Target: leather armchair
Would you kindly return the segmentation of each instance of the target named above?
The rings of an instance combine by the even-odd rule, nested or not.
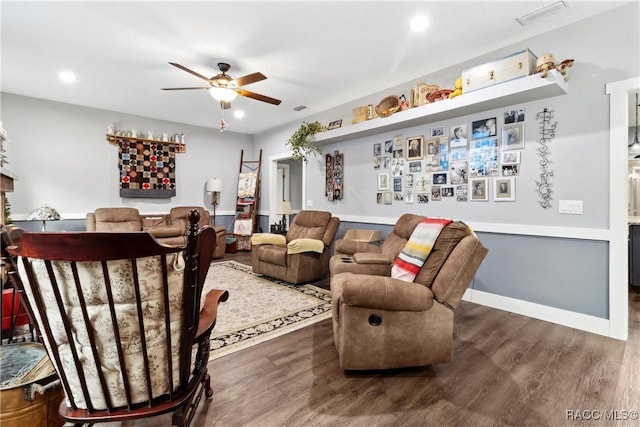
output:
[[[252,246],[251,251],[253,272],[280,279],[295,284],[319,280],[329,274],[329,261],[331,254],[331,247],[338,229],[340,222],[339,218],[333,217],[330,212],[305,210],[298,213],[291,224],[289,230],[280,244],[254,243],[258,241],[252,238]]]
[[[357,244],[360,242],[336,243],[336,252],[331,261],[332,270],[331,281],[334,338],[342,369],[351,370],[385,369],[428,365],[450,361],[452,357],[453,325],[454,313],[464,293],[488,251],[466,225],[460,222],[454,222],[446,226],[440,233],[427,259],[412,282],[391,278],[392,264],[410,237],[413,230],[425,217],[405,213],[398,221],[381,246]],[[339,248],[344,251],[363,248],[370,252],[337,253]]]
[[[199,212],[200,216],[199,227],[209,226],[211,221],[209,211],[203,208],[196,206],[181,206],[172,208],[169,213],[169,221],[172,226],[178,226],[184,232],[180,238],[184,241],[188,224],[187,215],[191,209],[195,209]],[[213,258],[221,258],[224,256],[226,248],[226,228],[223,226],[215,226],[214,229],[216,233],[216,243]]]
[[[187,218],[189,211],[194,209],[198,211],[200,219],[198,224],[200,228],[210,225],[210,216],[208,210],[198,206],[182,206],[171,208],[169,214],[151,215],[140,214],[137,208],[120,207],[99,208],[92,212],[86,214],[86,231],[122,232],[137,231],[147,231],[162,244],[175,246],[186,244]],[[214,227],[216,234],[216,240],[213,258],[224,258],[226,247],[226,229],[223,225]]]

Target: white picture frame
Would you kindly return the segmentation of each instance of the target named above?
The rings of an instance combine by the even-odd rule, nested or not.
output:
[[[494,201],[498,202],[515,201],[515,177],[497,177],[493,179],[494,183],[494,192],[493,190],[494,197]]]
[[[513,150],[519,150],[524,149],[524,123],[519,122],[517,123],[509,124],[502,126],[502,151]]]
[[[474,177],[469,179],[470,191],[469,197],[471,201],[488,201],[489,197],[488,178],[480,178]]]

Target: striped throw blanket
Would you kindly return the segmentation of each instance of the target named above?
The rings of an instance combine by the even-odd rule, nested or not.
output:
[[[413,282],[418,273],[424,264],[432,249],[432,248],[442,229],[453,221],[449,219],[437,218],[426,218],[418,224],[412,233],[404,248],[396,259],[391,271],[391,277],[409,282]]]

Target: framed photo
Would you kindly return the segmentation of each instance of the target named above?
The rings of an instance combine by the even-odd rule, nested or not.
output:
[[[413,189],[406,189],[403,196],[405,204],[406,203],[414,203],[414,194]]]
[[[519,164],[515,164],[513,165],[501,165],[501,175],[504,176],[514,176],[519,175],[519,169],[520,165]]]
[[[470,178],[471,194],[471,201],[488,201],[488,195],[489,191],[488,186],[488,178]]]
[[[434,173],[433,176],[433,183],[437,185],[440,185],[447,184],[447,173]]]
[[[431,200],[434,201],[441,201],[441,187],[439,186],[432,186],[431,191]]]
[[[402,191],[402,178],[396,177],[398,178],[393,178],[393,190],[394,192],[398,192]]]
[[[406,143],[407,151],[407,160],[418,160],[423,159],[424,155],[424,136],[415,136],[407,138],[407,145]]]
[[[377,192],[376,196],[377,204],[382,204],[384,203],[383,194],[382,192]]]
[[[429,193],[430,191],[430,184],[431,186],[430,176],[427,174],[417,174],[414,181],[415,181],[415,185],[414,186],[417,193]]]
[[[397,134],[399,135],[395,135],[393,141],[393,148],[394,150],[403,149],[403,141],[402,134]]]
[[[464,202],[468,201],[468,185],[464,184],[466,185],[457,185],[455,188],[456,201],[460,202]]]
[[[412,172],[421,172],[422,170],[422,161],[411,161],[413,162],[409,162],[409,171]]]
[[[445,128],[444,126],[440,126],[438,127],[434,127],[430,128],[430,137],[432,138],[441,137],[445,136]]]
[[[451,127],[450,134],[451,139],[450,140],[450,144],[451,148],[462,147],[466,147],[468,143],[467,136],[467,124],[462,124]]]
[[[454,187],[441,187],[441,193],[442,197],[453,197],[454,195]]]
[[[378,180],[377,189],[380,190],[390,190],[390,184],[391,186],[390,178],[390,174],[387,172],[381,172],[383,173],[378,173]]]
[[[373,155],[374,157],[381,156],[382,153],[381,152],[382,146],[381,148],[381,143],[374,143],[373,148]]]
[[[382,157],[373,157],[373,167],[375,170],[379,170],[381,168],[382,162]]]
[[[515,201],[515,177],[501,177],[494,179],[494,201]]]
[[[342,119],[341,119],[329,123],[327,129],[330,130],[338,128],[340,128],[342,124]]]
[[[384,153],[389,155],[392,154],[393,150],[393,142],[392,140],[388,140],[384,142]]]
[[[515,123],[511,124],[503,125],[502,132],[502,150],[515,150],[524,148],[524,123]]]
[[[511,110],[504,112],[504,122],[505,124],[509,124],[519,122],[523,122],[525,118],[525,114],[524,109],[520,109],[518,110]]]
[[[392,203],[393,197],[393,193],[390,191],[386,191],[383,193],[384,203],[386,205],[391,205]]]
[[[412,174],[406,174],[404,177],[404,187],[408,188],[412,188],[414,185],[414,175]]]
[[[501,155],[501,164],[504,165],[513,165],[520,164],[521,151],[515,151],[513,152],[502,152]]]
[[[483,138],[492,136],[496,136],[497,134],[496,118],[494,117],[471,122],[472,124],[472,139]]]

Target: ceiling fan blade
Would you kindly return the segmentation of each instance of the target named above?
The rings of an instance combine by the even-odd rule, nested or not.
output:
[[[235,82],[237,86],[242,86],[261,81],[266,79],[266,76],[259,72],[257,72],[235,79]]]
[[[242,89],[236,89],[236,90],[240,95],[261,101],[276,105],[278,105],[282,102],[280,100],[263,95],[252,92]]]
[[[178,88],[161,88],[161,90],[198,90],[203,89],[207,90],[211,88],[209,87],[182,87]]]
[[[224,110],[232,108],[231,107],[231,103],[228,101],[220,101],[221,108]]]
[[[172,65],[195,76],[208,82],[210,82],[210,79],[204,76],[177,63],[170,62],[168,63]]]

